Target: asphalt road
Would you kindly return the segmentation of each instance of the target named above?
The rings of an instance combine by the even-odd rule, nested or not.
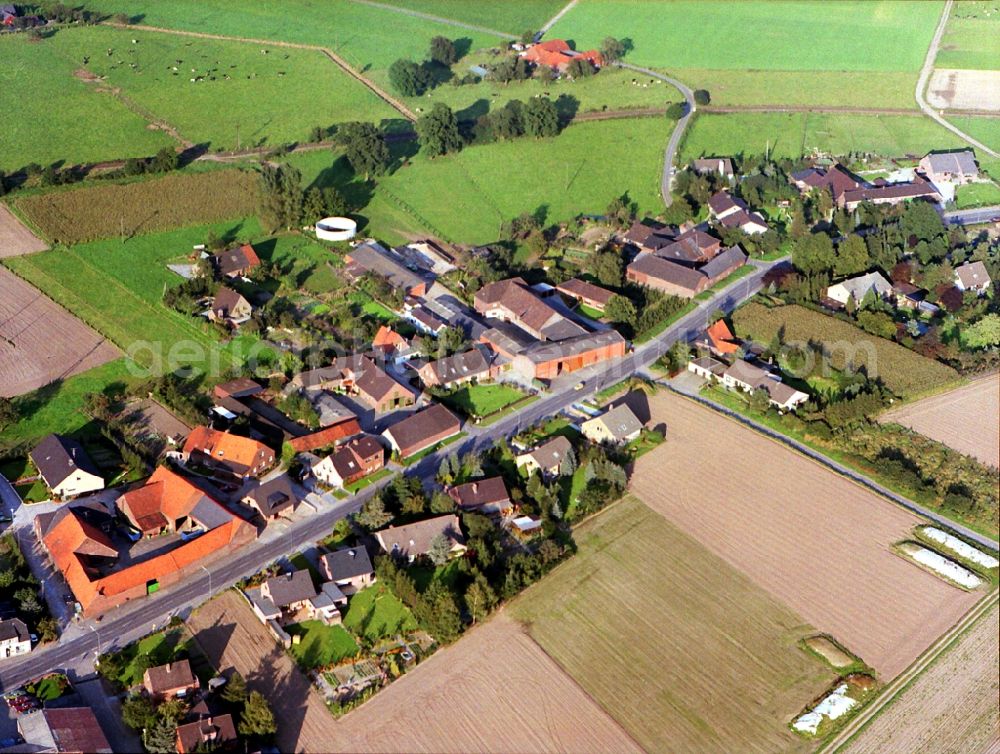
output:
[[[182,615],[217,592],[254,573],[286,554],[300,549],[326,536],[338,520],[357,510],[373,495],[391,481],[391,477],[381,480],[349,498],[314,516],[294,522],[280,538],[249,545],[233,557],[207,564],[180,585],[171,587],[108,612],[100,622],[87,622],[90,631],[36,650],[26,657],[4,661],[0,669],[0,689],[10,689],[51,670],[78,666],[84,658],[122,646],[162,626],[174,615]],[[423,458],[406,471],[425,480],[433,479],[443,457],[489,447],[500,437],[507,437],[557,414],[577,402],[647,367],[661,356],[679,339],[691,341],[706,327],[709,316],[718,308],[728,312],[760,290],[760,280],[768,269],[784,260],[767,263],[755,263],[756,271],[727,287],[670,326],[656,338],[639,346],[628,356],[610,363],[603,372],[588,379],[584,389],[576,390],[570,385],[484,428],[468,427],[469,437],[459,444],[451,444]]]
[[[972,225],[993,222],[1000,222],[1000,206],[990,206],[987,207],[946,212],[942,215],[945,225]]]

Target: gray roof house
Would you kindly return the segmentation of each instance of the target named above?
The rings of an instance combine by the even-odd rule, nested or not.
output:
[[[29,454],[31,459],[49,490],[58,497],[72,497],[104,489],[104,479],[79,442],[56,434],[51,434],[42,440]]]
[[[375,578],[374,570],[367,549],[361,546],[343,548],[323,555],[319,560],[319,566],[321,571],[328,580],[333,583],[345,594],[350,595],[374,582]]]
[[[919,167],[927,175],[928,179],[935,183],[943,182],[960,183],[966,183],[978,178],[979,172],[974,153],[970,148],[964,150],[934,153],[930,153],[920,160]]]
[[[273,519],[283,514],[292,512],[301,500],[298,494],[294,489],[290,477],[286,474],[281,474],[268,481],[261,483],[249,491],[242,499],[243,503],[255,509],[266,519]]]
[[[629,442],[639,436],[643,427],[642,423],[626,404],[621,404],[600,415],[584,422],[581,426],[581,433],[593,442],[619,444]]]
[[[893,291],[891,284],[879,272],[872,272],[863,275],[848,279],[827,288],[826,297],[846,306],[849,300],[853,299],[856,304],[860,302],[870,293],[880,298],[892,295]]]
[[[970,290],[982,293],[988,289],[992,282],[985,265],[982,261],[977,261],[962,265],[955,269],[955,284],[961,291]]]
[[[433,542],[437,537],[442,536],[451,544],[451,552],[453,556],[463,553],[466,549],[464,536],[461,531],[458,516],[448,514],[400,526],[386,528],[375,533],[376,538],[383,550],[387,553],[413,560],[430,552]]]

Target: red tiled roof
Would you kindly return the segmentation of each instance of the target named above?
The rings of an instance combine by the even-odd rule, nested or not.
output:
[[[348,418],[314,433],[300,437],[290,439],[289,443],[296,452],[305,452],[335,444],[341,440],[361,434],[362,430],[357,418]]]
[[[734,336],[723,319],[719,319],[707,329],[707,335],[713,347],[719,352],[725,354],[734,353],[739,350],[739,346],[732,342]]]

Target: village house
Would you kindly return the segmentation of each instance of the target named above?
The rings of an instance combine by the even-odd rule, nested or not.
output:
[[[372,435],[363,435],[351,440],[313,466],[312,473],[319,481],[334,487],[345,487],[383,468],[385,453],[384,446]]]
[[[407,321],[411,322],[418,331],[422,333],[436,338],[448,325],[447,322],[425,306],[420,305],[409,308],[405,313],[404,317]]]
[[[242,503],[253,509],[266,521],[274,521],[281,517],[286,517],[292,514],[301,501],[299,494],[295,491],[291,479],[287,473],[283,473],[265,482],[261,483],[246,493],[242,499]]]
[[[730,389],[739,389],[749,393],[762,389],[768,393],[770,404],[783,411],[792,410],[809,399],[808,394],[794,389],[782,382],[777,376],[743,360],[738,359],[723,372],[721,380],[724,386]]]
[[[450,556],[455,557],[464,553],[466,549],[465,538],[461,531],[458,516],[448,514],[400,526],[391,527],[375,532],[375,536],[383,551],[393,556],[406,559],[411,562],[429,553],[437,537],[442,537],[450,544]]]
[[[561,314],[548,303],[536,295],[521,277],[516,277],[487,284],[477,291],[474,298],[475,311],[486,317],[512,323],[538,340],[562,340],[585,334],[587,331]]]
[[[24,743],[4,751],[19,752],[30,752],[34,754],[61,753],[112,754],[113,750],[100,726],[92,709],[85,706],[53,706],[47,705],[43,708],[17,717],[17,730]]]
[[[327,580],[335,584],[345,595],[352,595],[376,582],[375,572],[368,553],[364,547],[358,546],[344,548],[322,555],[319,560],[320,570]]]
[[[260,598],[274,608],[268,614],[267,619],[272,619],[277,611],[280,623],[297,622],[297,614],[306,609],[309,604],[318,594],[309,571],[304,569],[272,577],[263,582],[260,587]]]
[[[306,391],[331,390],[358,397],[364,403],[378,413],[383,413],[402,407],[413,405],[415,397],[411,391],[390,376],[368,356],[359,354],[337,358],[330,366],[302,372],[293,377],[286,390],[302,390]]]
[[[244,245],[216,253],[212,258],[213,264],[218,275],[227,278],[237,278],[244,277],[261,264],[260,260],[251,244]]]
[[[920,160],[919,168],[933,184],[943,183],[964,184],[977,180],[979,176],[979,170],[973,150],[969,149],[946,152],[929,153]]]
[[[706,338],[698,345],[704,345],[708,350],[714,354],[722,357],[729,356],[736,353],[740,349],[740,345],[735,342],[735,337],[724,319],[719,319],[706,329]]]
[[[176,742],[175,747],[178,754],[191,754],[204,751],[225,751],[237,743],[239,739],[234,721],[231,714],[226,713],[221,715],[207,715],[193,721],[178,725],[176,729]]]
[[[866,202],[878,205],[883,204],[895,205],[905,201],[916,199],[922,199],[938,203],[943,202],[943,196],[933,184],[917,174],[912,182],[890,183],[868,187],[864,187],[845,191],[837,200],[838,206],[852,212],[861,204]]]
[[[618,445],[625,444],[639,437],[643,428],[643,424],[626,404],[622,404],[604,412],[600,415],[582,423],[580,428],[582,435],[593,443]]]
[[[476,380],[486,381],[495,378],[500,368],[494,365],[492,355],[486,347],[480,345],[469,350],[423,364],[416,370],[424,387],[442,387],[448,389]]]
[[[735,175],[733,164],[731,159],[727,157],[709,157],[692,160],[692,170],[699,175],[706,175],[717,174],[730,181],[732,181]]]
[[[626,279],[631,282],[662,291],[668,294],[691,299],[709,286],[708,278],[696,269],[650,254],[639,257],[629,264],[626,270]]]
[[[434,404],[429,407],[413,414],[392,425],[382,433],[395,453],[404,459],[416,454],[446,439],[458,434],[461,430],[460,420],[442,404]]]
[[[208,312],[208,318],[212,321],[224,322],[234,326],[247,321],[251,316],[253,309],[249,301],[238,292],[225,286],[219,288]]]
[[[614,293],[606,289],[575,277],[556,286],[556,290],[570,300],[581,303],[586,306],[598,311],[603,312]]]
[[[669,226],[660,222],[647,218],[641,221],[636,219],[622,238],[624,242],[639,250],[653,251],[675,241],[677,237],[676,231]]]
[[[105,484],[103,478],[81,444],[75,440],[55,434],[49,434],[28,455],[51,494],[62,499],[74,497],[104,489]]]
[[[759,213],[751,211],[743,200],[732,196],[727,191],[721,191],[709,198],[709,207],[710,215],[716,219],[720,225],[729,229],[738,229],[750,235],[762,234],[768,230],[766,222]]]
[[[488,478],[475,480],[448,488],[447,493],[456,504],[460,510],[488,514],[508,515],[512,510],[513,506],[503,478],[498,476]]]
[[[362,433],[362,429],[356,417],[350,416],[339,420],[335,423],[315,432],[295,438],[291,438],[288,442],[296,453],[301,453],[339,445]]]
[[[572,445],[566,437],[560,435],[551,439],[534,449],[520,454],[515,457],[516,467],[524,470],[529,476],[537,471],[541,473],[543,479],[550,480],[561,475],[568,458],[572,459],[573,454]]]
[[[829,190],[835,202],[841,206],[843,196],[846,191],[859,189],[864,185],[862,181],[851,173],[840,164],[836,164],[827,169],[811,167],[794,173],[790,176],[793,183],[803,195],[807,194],[815,190]]]
[[[826,291],[826,297],[842,305],[847,306],[849,301],[853,301],[854,305],[858,305],[870,294],[876,298],[885,298],[892,295],[892,286],[879,272],[872,272],[845,280],[828,287]]]
[[[565,74],[570,63],[575,59],[587,60],[592,66],[599,69],[604,65],[603,57],[599,51],[593,50],[578,52],[572,49],[566,41],[561,39],[552,39],[530,45],[520,56],[535,66],[546,67],[556,71],[560,74]]]
[[[528,379],[550,380],[611,359],[624,357],[628,344],[617,330],[608,329],[585,334],[557,342],[537,342],[521,351],[513,360],[512,368]]]
[[[368,241],[355,247],[344,257],[345,265],[344,271],[349,279],[356,280],[368,273],[384,279],[391,287],[400,291],[405,295],[420,298],[426,294],[427,285],[424,279],[409,269],[394,255],[375,241]]]
[[[992,282],[985,265],[981,260],[964,264],[955,269],[955,286],[962,291],[973,291],[980,295],[984,295],[988,290]]]
[[[717,238],[698,229],[691,229],[679,235],[671,242],[658,248],[652,252],[656,257],[686,265],[693,266],[707,262],[722,251],[721,241]]]
[[[204,466],[215,471],[240,479],[259,476],[275,463],[275,454],[273,450],[262,443],[252,439],[202,426],[194,429],[187,438],[182,450],[185,462]]]
[[[702,356],[691,360],[688,364],[687,370],[707,380],[716,380],[721,381],[724,373],[729,366],[724,362],[709,356]]]
[[[183,659],[166,664],[146,669],[143,675],[143,687],[149,696],[155,701],[159,702],[170,699],[187,697],[191,693],[200,688],[200,684],[191,667],[189,660]]]
[[[30,634],[25,623],[18,618],[0,619],[0,659],[29,653],[32,648]]]
[[[409,341],[390,327],[382,324],[373,339],[372,346],[373,350],[387,361],[400,363],[412,354],[412,349]]]

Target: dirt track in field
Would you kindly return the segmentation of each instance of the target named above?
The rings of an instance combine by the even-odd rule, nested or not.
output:
[[[11,211],[7,206],[0,204],[0,258],[24,255],[48,249],[47,244],[32,233]]]
[[[878,754],[882,752],[909,752],[913,754],[976,754],[996,749],[1000,740],[1000,634],[1000,608],[995,607],[953,646],[869,724],[844,751],[848,754]]]
[[[633,492],[650,506],[746,575],[822,632],[830,635],[878,671],[884,681],[897,675],[939,636],[956,623],[982,594],[963,592],[891,552],[890,545],[907,536],[920,519],[813,462],[735,422],[676,395],[661,392],[650,399],[654,424],[666,423],[666,442],[639,459],[632,483]]]
[[[386,688],[333,725],[327,741],[330,750],[364,752],[642,752],[636,743],[504,613],[500,613]]]
[[[281,752],[331,752],[331,732],[334,722],[321,697],[263,624],[259,621],[243,598],[229,589],[194,612],[187,623],[202,650],[216,669],[227,675],[234,668],[246,678],[249,689],[260,691],[269,701],[278,724],[276,743]]]
[[[120,351],[111,343],[38,290],[5,268],[0,267],[0,396],[12,397],[37,389],[59,379],[83,372],[120,356]]]
[[[880,422],[895,422],[940,442],[962,453],[973,457],[992,467],[1000,467],[1000,375],[995,374],[974,381],[969,384],[953,390],[923,399],[881,416]]]

